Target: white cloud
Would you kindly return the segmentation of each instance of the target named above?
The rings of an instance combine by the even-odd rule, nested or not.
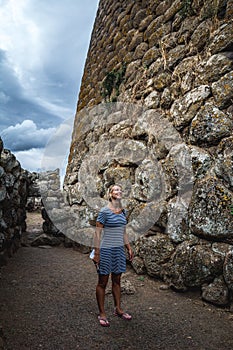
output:
[[[61,169],[61,173],[65,169],[67,164],[67,160],[69,152],[74,119],[70,118],[60,125],[53,133],[45,148],[44,153],[42,160],[42,167],[44,170],[48,170],[52,168],[54,169],[58,168]]]
[[[36,124],[31,120],[25,120],[20,124],[16,124],[15,126],[11,126],[3,130],[1,134],[4,143],[4,147],[7,148],[10,146],[11,151],[17,151],[28,150],[32,148],[40,148],[45,147],[49,139],[56,129],[54,128],[42,129],[38,129]]]
[[[12,146],[11,149],[23,168],[30,171],[36,171],[53,170],[59,168],[61,176],[64,177],[68,158],[71,140],[74,118],[69,118],[57,128],[42,129],[38,129],[35,123],[30,120],[26,120],[22,123],[11,126],[4,130],[1,135],[4,143],[4,148],[8,148],[6,143],[10,142]]]
[[[42,157],[43,159],[44,150],[43,148],[39,149],[32,148],[32,149],[26,151],[22,151],[14,152],[14,154],[19,162],[20,162],[22,168],[32,172],[34,171],[37,172],[41,171]],[[51,168],[50,170],[55,170]]]

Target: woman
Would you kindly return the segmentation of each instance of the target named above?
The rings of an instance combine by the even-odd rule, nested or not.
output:
[[[129,243],[126,231],[126,225],[127,223],[125,211],[122,207],[121,203],[122,195],[122,186],[114,184],[110,187],[108,192],[109,196],[109,201],[108,205],[100,210],[97,220],[94,241],[95,251],[93,260],[98,268],[98,283],[96,289],[96,295],[99,311],[98,319],[101,326],[107,327],[110,325],[107,319],[104,306],[105,294],[105,290],[108,282],[109,276],[111,273],[112,287],[112,292],[114,299],[114,306],[115,304],[114,314],[119,317],[126,320],[131,320],[132,316],[123,311],[120,304],[121,300],[121,285],[120,287],[121,274],[126,271],[126,263],[125,246],[128,251],[129,259],[133,260],[133,253]]]

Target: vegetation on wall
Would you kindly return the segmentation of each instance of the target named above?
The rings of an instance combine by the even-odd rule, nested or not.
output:
[[[180,11],[180,16],[181,14],[182,18],[187,18],[185,17],[191,16],[195,13],[194,12],[192,8],[192,0],[184,0],[183,3],[183,5]]]
[[[219,19],[223,18],[225,15],[228,0],[221,0],[223,1],[217,0],[212,0],[208,2],[207,2],[203,12],[203,19],[213,18],[217,17]],[[193,0],[183,0],[183,5],[180,11],[180,15],[181,15],[183,19],[189,16],[192,16],[196,14],[196,12],[194,8],[193,7]]]
[[[107,73],[104,80],[102,84],[101,94],[105,101],[106,102],[116,102],[119,95],[119,88],[121,84],[124,80],[124,77],[126,69],[126,65],[124,62],[119,70],[117,70],[113,69],[113,70]]]

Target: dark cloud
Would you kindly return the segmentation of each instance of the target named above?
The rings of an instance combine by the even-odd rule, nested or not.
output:
[[[28,117],[40,126],[52,127],[61,123],[61,118],[51,113],[36,102],[34,102],[24,96],[22,87],[21,86],[16,75],[10,66],[6,58],[6,53],[0,49],[0,107],[1,105],[0,114],[0,132],[7,127],[21,122]]]
[[[42,154],[51,133],[66,120],[75,116],[76,107],[82,75],[94,20],[99,0],[87,0],[83,1],[71,0],[39,0],[33,0],[20,2],[16,0],[6,1],[0,0],[2,14],[0,28],[1,41],[0,46],[0,135],[3,139],[5,147],[17,153],[21,160],[27,159],[27,167],[32,154]],[[69,148],[68,142],[65,147]]]

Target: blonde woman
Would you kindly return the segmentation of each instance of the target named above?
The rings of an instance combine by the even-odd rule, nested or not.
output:
[[[122,186],[114,184],[110,187],[108,192],[109,198],[109,202],[107,206],[101,209],[97,218],[94,242],[95,249],[93,261],[98,267],[98,283],[96,287],[96,295],[99,311],[98,319],[101,326],[109,327],[110,325],[106,315],[104,304],[105,296],[105,290],[108,282],[109,276],[111,273],[112,287],[112,292],[114,299],[114,303],[115,307],[114,311],[114,315],[126,320],[131,320],[132,316],[121,309],[121,288],[120,284],[121,278],[121,274],[126,271],[126,263],[125,246],[128,251],[129,259],[133,260],[133,253],[129,243],[126,231],[126,225],[127,223],[125,210],[122,207],[121,201],[122,197]]]

